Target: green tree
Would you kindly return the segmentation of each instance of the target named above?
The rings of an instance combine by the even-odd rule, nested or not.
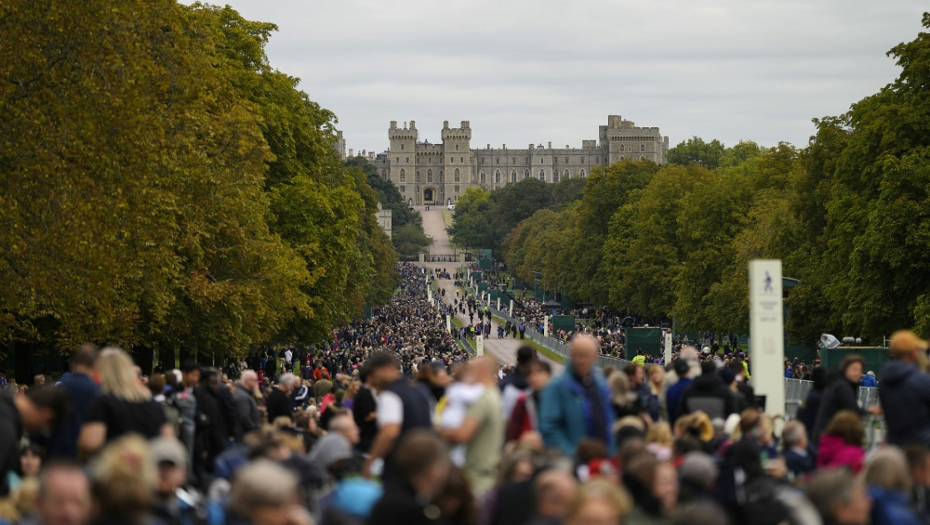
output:
[[[686,244],[681,235],[678,216],[682,201],[697,185],[709,183],[715,176],[714,172],[693,164],[686,167],[669,165],[659,170],[645,188],[632,194],[629,202],[613,214],[604,248],[605,272],[608,276],[610,304],[624,310],[650,316],[666,316],[674,310],[678,289],[678,274],[686,254]]]
[[[576,228],[571,235],[575,255],[574,270],[569,278],[562,284],[571,297],[589,300],[598,304],[606,304],[609,298],[609,290],[606,284],[609,277],[603,272],[602,262],[604,245],[607,237],[610,219],[620,208],[626,204],[632,193],[645,187],[659,168],[657,164],[647,161],[627,161],[614,164],[606,168],[595,168],[588,178],[583,197],[578,207]]]
[[[419,253],[426,252],[424,251],[434,242],[413,224],[407,224],[393,231],[394,243],[399,255],[402,260],[417,260]]]
[[[720,166],[721,161],[724,157],[726,148],[723,143],[715,139],[709,142],[705,142],[702,138],[695,136],[669,149],[667,157],[670,164],[687,165],[694,163],[699,164],[708,169],[715,169]]]

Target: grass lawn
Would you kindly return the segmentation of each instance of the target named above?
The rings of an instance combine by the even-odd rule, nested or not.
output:
[[[450,210],[443,210],[442,215],[444,223],[447,228],[452,226],[453,220],[453,214],[454,212]]]

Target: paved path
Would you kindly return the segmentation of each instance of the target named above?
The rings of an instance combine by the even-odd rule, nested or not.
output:
[[[423,217],[424,230],[427,235],[433,238],[434,242],[430,249],[430,254],[450,254],[454,253],[444,224],[442,211],[446,208],[430,206],[430,211],[426,212],[424,207],[416,207]],[[484,347],[486,354],[494,357],[498,362],[511,365],[516,363],[516,351],[521,345],[520,339],[511,337],[497,338],[498,321],[492,319],[491,337],[484,339]],[[445,289],[446,293],[444,300],[445,304],[452,304],[456,298],[454,280],[441,279],[437,281],[440,288]],[[430,269],[443,268],[452,276],[462,267],[459,263],[426,263],[425,266]],[[554,374],[560,374],[564,368],[562,364],[554,361],[543,355],[539,355],[541,359],[549,363],[552,368]],[[465,325],[470,323],[469,317],[457,313],[456,317]]]
[[[430,206],[430,211],[425,211],[426,206],[419,206],[414,208],[420,212],[423,218],[424,231],[426,235],[432,238],[434,242],[429,248],[429,254],[441,255],[454,254],[455,252],[452,246],[447,232],[443,217],[444,206]]]

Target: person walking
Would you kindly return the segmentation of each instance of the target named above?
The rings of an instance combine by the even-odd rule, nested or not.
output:
[[[603,377],[593,367],[599,353],[598,341],[590,334],[579,334],[573,338],[570,352],[571,358],[565,369],[565,373],[550,383],[542,392],[541,401],[540,428],[545,445],[559,449],[568,456],[573,456],[579,442],[586,438],[598,439],[604,442],[612,452],[614,445],[614,439],[612,434],[613,416],[608,389]]]

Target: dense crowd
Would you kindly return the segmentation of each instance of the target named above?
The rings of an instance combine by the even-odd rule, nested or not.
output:
[[[753,391],[745,354],[717,354],[683,344],[667,366],[638,359],[621,370],[595,368],[603,338],[597,331],[574,335],[564,373],[558,375],[527,346],[519,347],[516,367],[503,377],[494,359],[464,355],[444,317],[470,308],[452,297],[449,304],[426,298],[430,276],[413,265],[400,265],[400,288],[390,304],[376,310],[374,318],[335,329],[330,343],[307,349],[286,348],[257,352],[220,370],[191,363],[143,377],[126,351],[83,345],[70,357],[70,371],[54,381],[45,377],[29,388],[10,386],[0,399],[0,520],[15,525],[162,525],[459,524],[463,525],[600,524],[908,525],[930,522],[930,385],[926,343],[910,332],[895,333],[890,346],[894,359],[882,372],[879,407],[859,407],[857,391],[865,373],[863,360],[850,354],[835,371],[812,366],[815,387],[795,419],[772,418]],[[875,444],[865,436],[877,415],[884,416],[884,437]]]

